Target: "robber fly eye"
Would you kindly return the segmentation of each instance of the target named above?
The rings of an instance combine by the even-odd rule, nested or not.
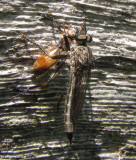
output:
[[[90,35],[86,35],[86,38],[87,42],[92,42],[92,37]]]
[[[92,41],[92,37],[90,35],[86,35],[84,34],[82,35],[78,35],[76,38],[77,43],[81,45],[85,45],[87,43]]]

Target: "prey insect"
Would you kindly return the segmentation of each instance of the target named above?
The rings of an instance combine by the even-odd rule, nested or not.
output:
[[[62,38],[59,40],[59,44],[55,45],[56,46],[51,46],[45,49],[23,35],[21,35],[21,38],[32,43],[38,47],[43,52],[38,58],[34,64],[33,66],[34,70],[49,69],[54,65],[57,66],[55,71],[50,76],[46,83],[43,83],[39,85],[32,87],[31,87],[27,90],[29,90],[33,88],[41,86],[45,86],[54,78],[57,73],[62,67],[65,63],[66,64],[70,67],[69,74],[69,83],[68,90],[66,95],[65,104],[64,118],[65,126],[65,131],[69,140],[71,146],[74,128],[74,125],[79,116],[81,112],[84,101],[85,94],[86,90],[86,86],[88,78],[90,71],[92,60],[92,54],[91,50],[87,45],[87,43],[92,41],[92,40],[91,36],[87,34],[85,21],[83,21],[83,26],[79,29],[74,29],[70,27],[68,29],[66,34],[64,26],[64,30]]]
[[[45,75],[50,68],[51,68],[54,64],[56,68],[54,72],[54,73],[51,74],[47,82],[45,83],[43,83],[33,87],[29,87],[25,92],[26,92],[31,89],[42,86],[46,86],[56,75],[59,70],[61,69],[64,64],[64,60],[63,62],[62,60],[67,58],[69,56],[66,54],[69,50],[70,52],[70,47],[69,43],[73,43],[72,42],[70,39],[71,37],[68,38],[66,35],[65,30],[65,24],[64,27],[64,32],[62,32],[62,36],[63,35],[59,40],[59,43],[57,44],[46,47],[46,49],[43,48],[43,47],[36,43],[32,40],[27,37],[23,34],[21,34],[21,38],[27,42],[29,42],[35,45],[36,46],[43,52],[34,63],[33,65],[33,69],[36,71],[45,70],[45,73],[44,73],[38,77],[40,78]]]

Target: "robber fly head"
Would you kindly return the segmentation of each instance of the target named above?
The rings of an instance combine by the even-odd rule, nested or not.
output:
[[[87,35],[86,26],[84,22],[83,25],[80,29],[77,29],[76,35],[76,39],[77,43],[81,45],[85,45],[87,43],[92,41],[92,37],[88,34]]]
[[[86,27],[85,20],[81,28],[79,30],[77,27],[76,31],[74,28],[70,27],[69,28],[67,32],[68,37],[72,39],[75,39],[78,44],[81,45],[85,45],[87,43],[92,41],[92,37],[91,36],[87,34],[86,29]]]

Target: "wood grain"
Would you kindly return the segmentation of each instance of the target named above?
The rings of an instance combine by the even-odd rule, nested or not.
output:
[[[71,0],[67,1],[43,0],[36,1],[30,0],[28,2],[24,0],[1,0],[0,5],[0,116],[0,159],[54,159],[70,159],[113,160],[132,160],[136,159],[136,51],[136,0],[107,0],[103,1],[97,0]],[[61,24],[65,21],[66,25],[72,24],[75,28],[81,26],[81,17],[84,16],[87,18],[87,26],[88,32],[93,36],[93,42],[89,46],[92,50],[94,58],[86,96],[83,111],[78,122],[75,127],[73,144],[70,148],[67,138],[64,132],[64,98],[60,104],[59,113],[56,107],[59,96],[66,93],[68,84],[68,77],[69,75],[67,67],[63,68],[53,81],[46,87],[34,89],[24,95],[13,97],[23,91],[28,87],[34,86],[40,82],[45,82],[50,73],[41,79],[36,79],[36,75],[32,69],[32,65],[38,53],[36,47],[29,43],[26,48],[24,41],[21,40],[20,36],[22,33],[44,47],[54,43],[53,29],[51,23],[46,19],[42,19],[43,15],[49,11],[54,15],[56,21]],[[57,28],[53,28],[57,38],[60,35]]]

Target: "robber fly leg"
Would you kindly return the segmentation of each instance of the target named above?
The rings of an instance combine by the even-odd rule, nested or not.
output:
[[[52,59],[66,59],[70,56],[63,54],[61,55],[51,56]]]
[[[60,62],[54,72],[52,73],[47,81],[47,82],[39,84],[38,85],[27,88],[23,93],[24,94],[28,92],[29,90],[40,87],[45,86],[52,80],[53,80],[56,75],[60,69],[61,69],[65,62],[61,61],[63,62]]]
[[[21,34],[21,38],[25,40],[27,42],[28,41],[35,45],[40,49],[46,54],[47,54],[47,51],[44,50],[43,47],[42,47],[38,44],[36,43],[32,40],[31,40],[25,36],[23,35],[25,34]]]
[[[54,73],[51,74],[47,82],[42,84],[42,86],[46,86],[50,81],[54,79],[54,78],[58,72],[62,67],[65,63],[65,61],[64,63],[63,61],[59,63]]]
[[[55,55],[57,56],[53,56],[50,58],[54,59],[58,60],[57,59],[61,60],[62,59],[66,59],[70,57],[67,55]],[[47,70],[42,74],[36,77],[38,79],[43,77],[44,76],[49,72],[52,67],[51,65],[50,69]]]
[[[59,112],[59,109],[60,103],[64,95],[65,94],[63,94],[59,95],[59,96],[57,104],[57,112]]]

